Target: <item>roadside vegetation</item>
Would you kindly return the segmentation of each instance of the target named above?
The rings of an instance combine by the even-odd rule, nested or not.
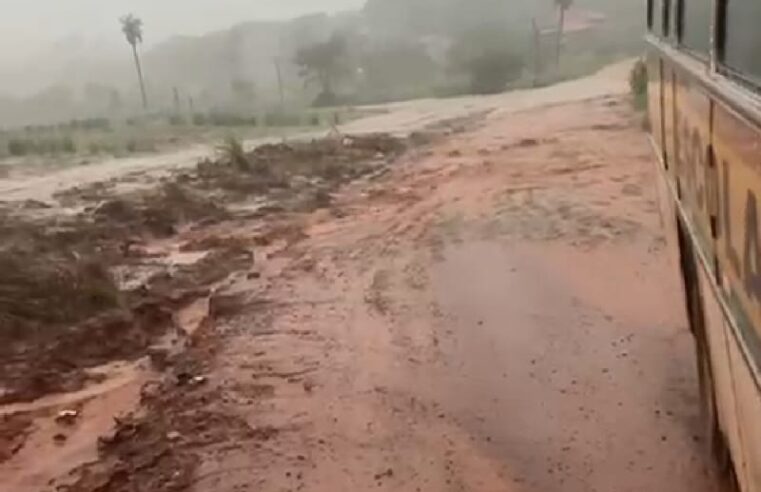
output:
[[[648,87],[648,73],[646,64],[643,59],[638,59],[635,63],[631,70],[629,78],[629,83],[633,99],[633,103],[636,109],[643,111],[647,109]]]
[[[629,82],[632,104],[634,108],[641,116],[641,125],[644,131],[649,131],[650,127],[650,121],[648,107],[648,74],[647,65],[643,59],[639,58],[635,63],[632,68],[629,75]]]
[[[159,46],[141,53],[144,27],[141,17],[129,14],[114,22],[113,30],[120,29],[131,51],[121,53],[124,71],[118,80],[96,70],[82,86],[58,84],[23,98],[0,97],[0,160],[20,164],[56,164],[89,163],[96,159],[168,150],[195,143],[217,144],[229,136],[242,140],[324,128],[367,114],[357,106],[408,99],[498,93],[512,89],[542,86],[590,74],[611,62],[641,53],[642,10],[636,2],[592,0],[521,0],[497,6],[490,0],[368,0],[362,10],[346,17],[310,16],[268,26],[266,37],[278,37],[277,50],[252,44],[257,24],[238,26],[214,38],[204,36]],[[638,93],[636,102],[641,105],[644,96]]]
[[[182,250],[206,253],[197,263],[176,268],[146,249],[157,240],[180,240],[188,226],[207,226],[241,218],[234,213],[234,204],[268,203],[260,213],[275,224],[279,215],[331,207],[332,194],[341,184],[388,170],[388,166],[413,143],[386,135],[370,135],[354,137],[329,138],[300,143],[264,145],[247,152],[240,141],[230,136],[214,160],[202,160],[193,169],[176,171],[159,182],[132,191],[119,191],[114,183],[98,183],[66,190],[54,195],[60,206],[71,207],[72,213],[49,215],[37,212],[51,208],[51,204],[29,201],[19,206],[0,203],[0,271],[0,387],[0,403],[29,401],[52,392],[77,390],[93,377],[85,370],[112,360],[142,358],[150,345],[172,328],[172,311],[178,306],[208,294],[210,286],[226,277],[233,268],[251,269],[253,249],[272,240],[265,232],[243,244],[212,237],[208,242],[182,244]]]
[[[505,91],[508,84],[516,81],[522,76],[525,65],[524,53],[525,49],[522,43],[511,37],[509,32],[497,25],[489,25],[481,28],[467,31],[463,33],[455,40],[448,54],[450,70],[456,74],[461,72],[465,77],[468,84],[461,88],[468,92],[478,94],[491,94]]]
[[[59,124],[29,125],[19,129],[0,131],[0,158],[47,157],[77,157],[85,159],[91,157],[121,157],[134,154],[161,151],[193,143],[215,143],[231,135],[241,139],[246,139],[278,135],[283,131],[308,131],[312,129],[327,128],[336,123],[346,122],[371,112],[347,108],[334,108],[325,110],[313,109],[286,111],[275,110],[245,115],[240,113],[220,111],[193,114],[135,118],[116,120],[101,118],[74,120]]]

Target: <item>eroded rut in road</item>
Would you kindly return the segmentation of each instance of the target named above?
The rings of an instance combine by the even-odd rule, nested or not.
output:
[[[168,360],[128,388],[141,405],[108,426],[116,405],[91,400],[71,427],[61,432],[51,421],[59,407],[24,421],[19,413],[3,423],[43,437],[5,439],[13,453],[0,467],[0,479],[17,490],[35,490],[56,466],[33,465],[41,450],[68,455],[78,466],[44,486],[72,491],[244,490],[533,491],[639,491],[668,489],[675,492],[712,490],[709,464],[703,459],[691,343],[679,302],[679,286],[661,234],[652,183],[650,153],[628,99],[610,96],[516,113],[496,111],[472,127],[389,159],[393,164],[359,179],[348,180],[338,193],[312,194],[310,207],[265,211],[270,240],[258,243],[263,213],[201,225],[181,237],[189,252],[212,245],[251,245],[255,263],[233,268],[205,316],[186,315],[196,326],[191,344]],[[94,440],[95,426],[83,437],[80,427],[102,423],[97,451],[85,451],[84,437]],[[70,433],[70,440],[53,445],[51,432]]]

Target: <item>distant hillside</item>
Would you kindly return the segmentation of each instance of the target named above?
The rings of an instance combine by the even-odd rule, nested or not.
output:
[[[302,85],[291,62],[298,48],[328,38],[335,30],[353,29],[362,21],[358,13],[331,16],[320,14],[303,17],[286,22],[246,22],[225,30],[197,37],[178,37],[160,44],[145,54],[146,72],[155,96],[159,97],[176,86],[181,92],[207,104],[222,100],[235,84],[250,84],[259,97],[266,99],[274,96],[277,80],[276,61],[280,64],[282,74],[288,85]]]
[[[173,89],[178,88],[184,101],[192,97],[197,104],[209,106],[224,104],[236,87],[248,85],[263,99],[275,97],[277,80],[275,61],[280,61],[283,74],[289,84],[302,86],[291,61],[297,48],[326,38],[334,31],[357,25],[360,20],[359,12],[331,16],[320,14],[307,16],[284,22],[245,22],[224,30],[200,36],[173,37],[143,52],[143,63],[151,106],[157,109],[173,105]],[[91,101],[93,86],[117,92],[125,110],[137,106],[138,97],[132,60],[126,45],[103,47],[94,42],[77,39],[62,41],[45,53],[18,66],[1,69],[2,85],[11,90],[22,88],[35,90],[35,95],[20,98],[0,97],[0,125],[16,125],[34,123],[44,120],[97,115],[110,109],[111,100]],[[50,93],[56,93],[62,98],[58,103],[51,104]]]
[[[379,98],[411,97],[429,90],[446,67],[447,48],[453,39],[482,25],[504,26],[519,44],[529,46],[531,18],[537,18],[541,26],[553,30],[557,17],[552,0],[368,0],[363,10],[335,15],[316,14],[282,22],[243,22],[228,29],[199,36],[174,37],[143,52],[148,96],[153,110],[173,108],[175,87],[184,106],[193,103],[195,109],[261,107],[274,104],[278,99],[276,62],[280,69],[287,99],[294,103],[308,103],[313,94],[307,93],[292,60],[298,48],[326,39],[337,30],[348,34],[357,63],[363,63],[375,80],[365,81],[365,88]],[[91,116],[128,114],[139,110],[139,97],[130,53],[126,44],[107,45],[96,39],[71,38],[17,67],[0,67],[0,127]],[[635,52],[644,26],[641,2],[636,0],[576,0],[572,9],[584,15],[569,15],[569,31],[585,29],[590,18],[605,19],[593,25],[595,32],[581,48],[593,58],[599,54],[612,58],[624,52]],[[12,91],[20,88],[36,94],[20,98],[2,97],[3,87]],[[397,76],[408,76],[410,87],[398,91],[391,88]],[[363,51],[376,50],[377,56]]]
[[[395,35],[408,35],[413,33],[419,35],[451,35],[477,27],[485,22],[502,24],[509,28],[521,26],[526,27],[526,22],[533,16],[548,14],[552,8],[552,1],[516,0],[507,1],[501,0],[368,0],[363,11],[369,25],[378,32],[389,32]]]

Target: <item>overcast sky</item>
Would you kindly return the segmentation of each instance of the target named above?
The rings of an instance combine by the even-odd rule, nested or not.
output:
[[[143,19],[145,28],[145,43],[150,45],[176,34],[199,34],[227,27],[242,21],[262,19],[281,19],[318,11],[332,12],[360,7],[365,0],[0,0],[0,62],[14,59],[44,48],[48,44],[73,36],[111,40],[117,40],[120,36],[117,19],[130,11]]]

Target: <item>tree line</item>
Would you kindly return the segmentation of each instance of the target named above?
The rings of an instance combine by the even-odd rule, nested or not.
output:
[[[504,91],[508,84],[521,76],[527,64],[527,54],[531,49],[524,40],[512,33],[516,28],[496,22],[482,22],[457,33],[447,53],[446,70],[451,73],[455,72],[468,79],[467,91],[482,94]],[[425,53],[421,53],[421,48],[412,43],[394,45],[392,49],[382,49],[372,55],[366,55],[359,63],[351,57],[351,33],[334,32],[327,40],[300,47],[291,61],[298,69],[298,73],[305,86],[316,85],[319,89],[313,102],[315,106],[330,106],[342,102],[335,88],[346,79],[384,78],[383,70],[373,70],[373,62],[384,56],[394,60],[386,60],[391,66],[395,62],[402,66],[405,58],[424,64],[431,64]],[[120,19],[121,29],[132,52],[143,108],[148,109],[148,96],[138,47],[143,41],[143,20],[130,13]],[[558,11],[558,22],[555,53],[555,64],[559,63],[563,41],[564,25],[567,10],[572,6],[573,0],[551,0]],[[281,103],[283,96],[281,67],[276,59],[275,64],[277,71]],[[365,12],[382,11],[377,1],[370,0],[365,8]],[[436,7],[428,0],[429,5],[417,0],[432,12],[437,11]],[[179,105],[177,91],[175,87],[175,106]],[[245,86],[250,97],[254,87]],[[445,0],[453,3],[460,0]]]

